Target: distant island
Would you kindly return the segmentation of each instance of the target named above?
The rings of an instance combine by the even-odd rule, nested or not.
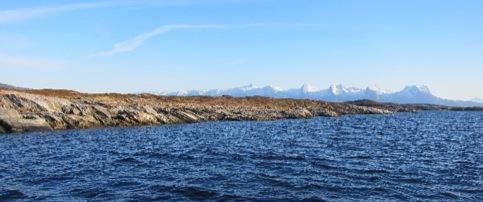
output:
[[[13,87],[8,85],[1,85],[0,90],[0,133],[17,133],[22,132],[105,127],[132,126],[164,124],[193,123],[207,121],[216,121],[220,120],[237,121],[247,120],[252,121],[303,118],[310,118],[316,116],[337,116],[351,114],[388,114],[396,112],[415,112],[419,110],[446,110],[483,111],[481,107],[455,107],[426,104],[403,104],[381,103],[369,100],[361,100],[342,103],[327,102],[318,100],[273,98],[256,96],[246,97],[219,96],[215,97],[201,96],[182,97],[178,96],[162,96],[150,94],[89,94],[66,90],[43,89],[39,90]]]

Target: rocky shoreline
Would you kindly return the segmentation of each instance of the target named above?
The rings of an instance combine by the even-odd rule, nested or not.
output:
[[[207,121],[229,120],[233,121],[250,120],[269,120],[299,118],[308,118],[316,116],[337,116],[349,114],[387,114],[404,111],[408,112],[420,110],[471,110],[471,108],[457,108],[429,105],[408,105],[384,104],[367,101],[362,101],[347,103],[333,103],[309,100],[275,99],[263,97],[254,97],[238,98],[226,96],[218,97],[180,97],[158,96],[147,94],[88,94],[63,90],[0,89],[0,133],[19,133],[24,132],[105,127],[132,126],[163,124],[193,123]],[[481,112],[481,107],[475,109]]]

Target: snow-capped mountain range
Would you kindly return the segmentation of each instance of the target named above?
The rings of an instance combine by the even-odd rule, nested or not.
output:
[[[376,87],[358,88],[352,87],[348,87],[341,85],[332,85],[327,89],[320,90],[310,85],[304,84],[301,88],[286,89],[270,86],[258,87],[252,84],[236,88],[222,89],[200,90],[181,91],[166,93],[153,93],[160,95],[183,96],[220,96],[227,95],[236,97],[255,96],[262,96],[278,98],[310,99],[337,102],[353,101],[356,100],[367,99],[382,102],[400,103],[405,104],[415,103],[434,104],[452,106],[483,106],[483,102],[452,100],[441,98],[433,95],[427,86],[415,85],[406,87],[400,91],[392,92]]]

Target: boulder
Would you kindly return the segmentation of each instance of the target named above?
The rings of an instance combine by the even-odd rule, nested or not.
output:
[[[20,114],[14,110],[10,110],[0,109],[0,124],[3,129],[1,130],[8,132],[15,133],[19,132],[42,131],[51,131],[52,129],[46,120],[40,117],[33,115],[28,115],[24,116]]]

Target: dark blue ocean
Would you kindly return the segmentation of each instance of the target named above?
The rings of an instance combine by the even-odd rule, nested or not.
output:
[[[483,112],[421,112],[417,113],[399,113],[392,115],[354,115],[331,118],[323,117],[301,120],[285,120],[262,122],[211,122],[195,124],[125,128],[112,128],[62,131],[58,132],[0,135],[0,201],[23,200],[69,201],[74,200],[102,201],[111,200],[141,201],[190,200],[343,200],[390,200],[483,201]]]

